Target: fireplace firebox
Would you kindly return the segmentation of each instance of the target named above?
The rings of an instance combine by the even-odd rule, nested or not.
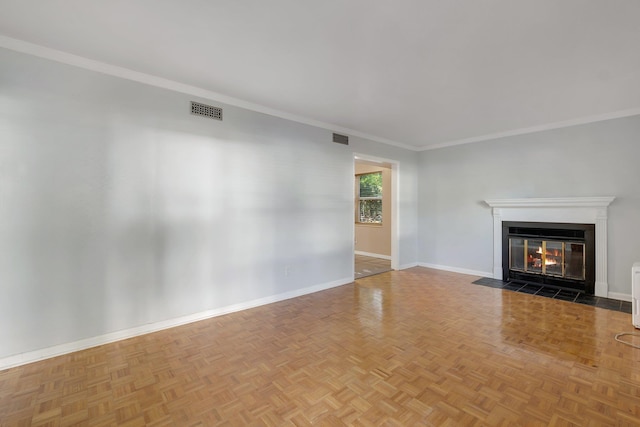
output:
[[[502,231],[503,243],[502,247],[503,273],[504,280],[538,283],[557,288],[576,290],[592,295],[594,291],[595,277],[595,224],[555,223],[519,222],[502,222]]]

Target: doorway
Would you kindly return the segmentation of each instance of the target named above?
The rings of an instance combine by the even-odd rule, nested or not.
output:
[[[397,204],[398,181],[397,177],[398,163],[394,161],[364,155],[354,154],[354,252],[354,278],[357,279],[397,269],[397,236],[398,202]]]

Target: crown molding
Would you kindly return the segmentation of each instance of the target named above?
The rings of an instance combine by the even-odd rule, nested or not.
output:
[[[115,77],[121,78],[156,87],[223,103],[248,110],[269,115],[283,119],[337,132],[417,152],[417,147],[347,128],[290,113],[240,99],[209,90],[168,79],[91,59],[40,45],[9,37],[0,35],[0,47],[22,53],[85,69]]]
[[[423,147],[403,143],[363,132],[279,110],[191,85],[91,59],[40,45],[9,37],[0,35],[0,47],[65,64],[140,83],[219,102],[233,106],[316,127],[333,131],[416,152],[427,151],[507,137],[527,134],[625,117],[640,115],[640,108],[636,108],[524,128],[443,142]]]
[[[416,151],[426,151],[443,148],[502,138],[540,132],[545,131],[592,123],[603,121],[640,115],[640,108],[633,108],[604,114],[588,116],[575,119],[545,124],[531,127],[515,129],[508,131],[495,133],[479,136],[450,141],[419,148]]]

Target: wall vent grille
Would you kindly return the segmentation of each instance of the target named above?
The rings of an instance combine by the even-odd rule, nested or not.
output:
[[[223,112],[222,108],[217,107],[192,101],[191,104],[191,114],[196,115],[202,116],[218,120],[223,120]]]
[[[349,141],[348,136],[335,133],[333,133],[333,142],[345,145],[349,145]]]

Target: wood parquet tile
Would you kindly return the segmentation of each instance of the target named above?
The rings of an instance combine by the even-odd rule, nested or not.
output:
[[[0,425],[8,426],[376,426],[640,426],[640,351],[613,340],[617,332],[633,332],[630,314],[471,284],[475,277],[420,268],[374,275],[341,287],[70,354],[0,372]]]
[[[383,259],[361,255],[355,254],[354,257],[354,278],[358,279],[385,272],[391,271],[391,261]]]

